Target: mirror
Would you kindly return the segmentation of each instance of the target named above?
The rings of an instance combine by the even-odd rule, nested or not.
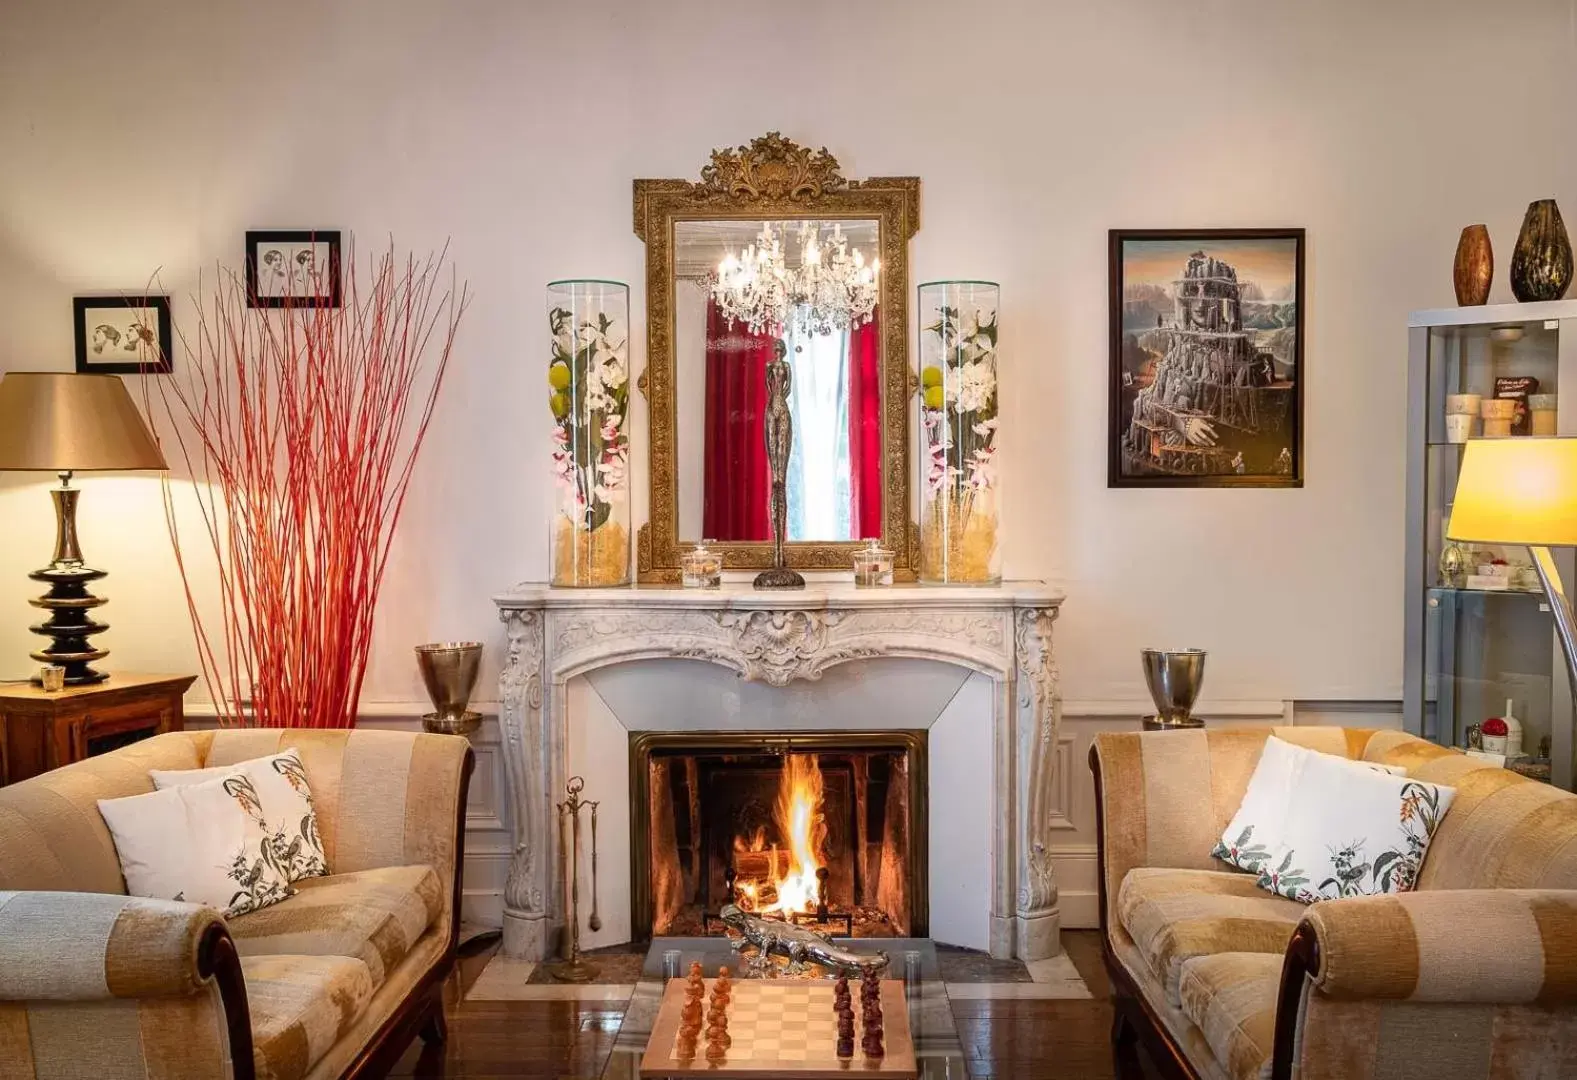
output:
[[[715,293],[720,263],[775,243],[790,274],[804,272],[807,251],[818,267],[820,253],[842,249],[842,267],[868,266],[879,249],[878,220],[825,221],[793,219],[764,222],[741,220],[678,221],[674,226],[674,350],[680,541],[769,541],[769,473],[765,437],[767,397],[765,369],[780,338],[791,373],[788,405],[793,435],[787,470],[787,541],[846,542],[882,536],[882,429],[879,304],[862,318],[801,303],[779,336],[766,329],[753,333],[747,320],[730,313]]]
[[[793,569],[852,569],[853,553],[874,537],[895,552],[894,580],[913,580],[909,496],[908,242],[918,226],[918,178],[846,180],[833,156],[770,133],[744,146],[714,151],[699,180],[635,180],[635,231],[647,244],[647,369],[636,384],[647,397],[650,422],[650,519],[636,534],[639,581],[677,583],[682,555],[704,537],[722,555],[725,569],[762,569],[773,565],[767,430],[781,432],[785,416],[769,409],[767,366],[780,346],[788,367],[787,420],[793,427],[785,477],[785,564]],[[802,303],[770,302],[772,279],[805,288]],[[768,261],[748,258],[753,251],[775,251]],[[720,274],[737,288],[717,290]],[[774,272],[741,276],[741,267]]]

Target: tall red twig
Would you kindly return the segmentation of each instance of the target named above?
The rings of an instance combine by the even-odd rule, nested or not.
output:
[[[391,249],[370,262],[370,283],[365,285],[347,248],[341,307],[251,307],[242,278],[223,270],[210,296],[195,296],[198,315],[193,335],[178,334],[186,358],[173,376],[144,379],[145,404],[157,396],[169,421],[161,438],[173,441],[194,493],[206,535],[199,544],[182,543],[173,481],[164,483],[165,512],[197,641],[202,672],[224,723],[276,727],[352,727],[369,652],[374,609],[413,468],[436,402],[469,294],[444,267],[447,252],[398,264]],[[219,619],[205,621],[193,583],[198,561],[211,556],[218,580]]]

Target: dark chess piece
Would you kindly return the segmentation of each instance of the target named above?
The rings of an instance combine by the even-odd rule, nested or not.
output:
[[[880,1058],[884,1056],[883,1029],[879,1015],[873,1022],[870,1018],[866,1020],[862,1042],[862,1050],[867,1057]]]

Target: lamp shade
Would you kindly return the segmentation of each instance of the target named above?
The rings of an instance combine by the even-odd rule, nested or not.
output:
[[[167,468],[163,455],[120,378],[101,374],[12,372],[0,377],[0,470],[31,470],[57,472],[103,470],[162,470]]]
[[[1577,438],[1553,437],[1510,437],[1468,440],[1464,448],[1447,535],[1449,539],[1487,543],[1534,546],[1577,546]]]

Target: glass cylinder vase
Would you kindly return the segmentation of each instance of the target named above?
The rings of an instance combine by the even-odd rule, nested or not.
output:
[[[630,384],[628,336],[629,319],[628,286],[615,281],[567,280],[549,283],[547,301],[550,354],[547,376],[548,399],[554,422],[552,458],[556,497],[551,540],[553,586],[620,587],[630,581],[629,433],[627,424]]]
[[[918,306],[921,370],[919,411],[922,442],[920,516],[920,581],[935,584],[994,584],[1000,581],[999,530],[999,492],[995,457],[999,399],[997,388],[998,284],[979,281],[940,281],[920,285]]]

